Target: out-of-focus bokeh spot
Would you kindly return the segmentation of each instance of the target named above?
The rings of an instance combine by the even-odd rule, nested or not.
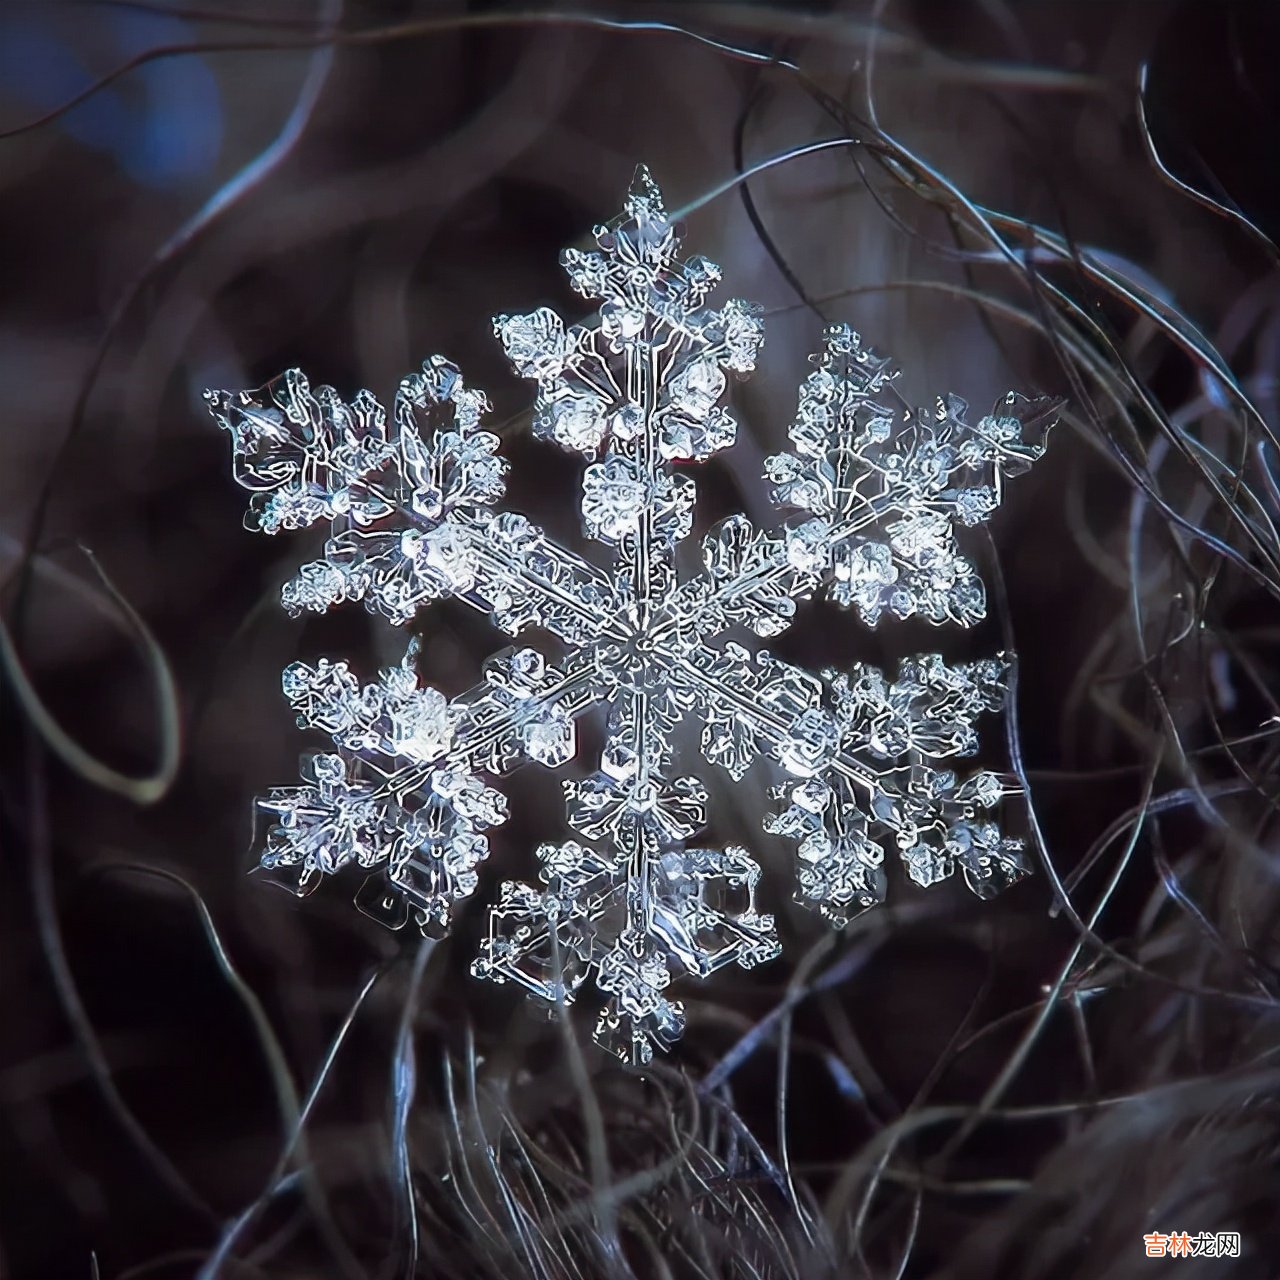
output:
[[[209,172],[218,160],[223,130],[219,90],[209,67],[197,56],[153,59],[63,114],[54,126],[87,147],[111,155],[130,177],[140,183],[159,188],[182,185]],[[25,107],[35,116],[53,110],[87,88],[115,62],[122,63],[151,49],[192,42],[197,34],[187,23],[158,13],[80,8],[71,21],[65,8],[51,4],[43,11],[31,7],[0,14],[0,92],[9,99],[10,109]]]

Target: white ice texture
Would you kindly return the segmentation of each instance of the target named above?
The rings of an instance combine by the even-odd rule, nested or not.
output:
[[[957,543],[956,526],[983,523],[1001,502],[1004,480],[1040,457],[1056,405],[1011,394],[973,425],[955,396],[915,410],[896,392],[895,371],[846,325],[831,326],[801,388],[788,451],[765,462],[773,502],[798,514],[770,529],[733,514],[702,537],[700,572],[678,574],[674,552],[692,532],[696,489],[687,467],[733,445],[738,423],[722,403],[730,377],[751,373],[764,335],[758,307],[739,299],[708,305],[721,271],[704,257],[680,257],[680,237],[647,170],[640,168],[618,219],[595,230],[595,251],[566,250],[560,259],[575,291],[602,304],[592,320],[569,326],[550,308],[495,318],[494,329],[517,373],[537,383],[533,432],[582,458],[581,525],[603,554],[589,558],[558,544],[522,514],[499,510],[506,468],[496,436],[481,426],[488,400],[439,355],[402,382],[390,414],[365,390],[348,403],[294,369],[258,392],[207,392],[210,411],[232,437],[236,480],[253,493],[247,526],[272,534],[332,521],[324,552],[283,587],[283,605],[293,615],[355,601],[403,626],[426,604],[451,596],[485,613],[512,638],[539,627],[544,649],[512,646],[487,659],[481,684],[453,700],[418,681],[416,638],[402,663],[364,685],[345,661],[291,664],[282,685],[302,727],[331,737],[332,750],[306,759],[304,786],[274,789],[256,803],[268,819],[260,863],[299,894],[354,862],[368,873],[356,903],[389,926],[443,933],[458,902],[474,892],[491,829],[507,819],[507,800],[491,783],[527,761],[551,768],[577,762],[576,721],[599,708],[608,727],[598,768],[563,781],[570,838],[539,847],[540,884],[503,883],[473,972],[552,1001],[571,1002],[589,976],[606,996],[596,1038],[615,1054],[639,1063],[682,1033],[683,1007],[666,993],[673,976],[762,963],[780,952],[773,916],[758,909],[759,867],[743,847],[688,847],[705,825],[707,790],[677,757],[672,732],[685,716],[700,722],[702,756],[737,781],[752,767],[769,771],[776,803],[763,828],[796,843],[798,897],[838,926],[886,897],[885,848],[894,846],[912,880],[927,886],[959,872],[973,891],[987,897],[1027,871],[1022,846],[990,820],[1010,781],[989,771],[959,777],[951,762],[976,752],[978,716],[1001,709],[1009,655],[951,666],[934,653],[903,661],[894,679],[869,666],[811,674],[748,642],[784,632],[800,601],[820,592],[873,627],[886,615],[968,627],[985,616],[984,585]]]

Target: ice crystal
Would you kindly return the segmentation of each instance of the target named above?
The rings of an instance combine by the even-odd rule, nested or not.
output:
[[[955,396],[918,411],[897,394],[894,369],[844,324],[829,328],[800,391],[789,451],[766,459],[775,504],[802,513],[769,530],[733,514],[701,539],[701,572],[678,575],[674,552],[693,527],[695,484],[676,464],[702,461],[733,444],[738,424],[722,403],[730,376],[751,372],[764,334],[758,308],[739,300],[707,305],[721,272],[703,257],[680,258],[680,239],[646,170],[640,169],[618,220],[595,229],[596,250],[561,255],[573,289],[600,302],[597,321],[568,326],[549,308],[495,318],[494,329],[517,373],[537,383],[533,432],[582,457],[581,524],[607,554],[589,557],[560,546],[522,515],[498,511],[506,465],[481,422],[489,403],[440,355],[402,383],[390,415],[364,390],[350,404],[293,370],[260,392],[208,392],[210,410],[232,437],[236,480],[254,492],[246,524],[270,534],[332,520],[324,554],[285,585],[282,602],[293,615],[354,600],[402,625],[431,601],[452,596],[484,612],[512,638],[535,626],[559,639],[553,653],[514,645],[486,661],[482,684],[452,701],[418,681],[415,640],[402,663],[364,686],[345,662],[293,663],[282,680],[300,726],[329,736],[336,751],[309,758],[305,786],[273,790],[257,804],[269,820],[260,862],[301,894],[353,862],[370,870],[356,902],[386,925],[444,932],[457,902],[474,892],[489,830],[506,819],[506,800],[488,781],[528,761],[552,768],[575,760],[577,718],[602,708],[607,732],[597,770],[563,781],[569,837],[539,848],[539,884],[503,884],[473,972],[551,1000],[571,1001],[590,975],[606,998],[596,1031],[601,1044],[638,1062],[682,1033],[683,1007],[666,993],[673,976],[762,963],[779,953],[774,918],[757,907],[759,868],[745,849],[687,847],[705,825],[707,790],[676,752],[672,731],[686,716],[698,720],[704,759],[737,780],[755,765],[771,771],[777,803],[764,828],[798,844],[798,897],[838,925],[886,897],[885,845],[895,846],[910,878],[925,886],[956,873],[985,897],[1026,871],[1022,848],[990,819],[1008,786],[993,772],[959,778],[948,762],[975,753],[977,718],[1001,707],[1007,658],[950,665],[934,653],[903,661],[895,679],[867,666],[810,674],[751,642],[784,632],[799,602],[820,591],[874,627],[886,614],[968,627],[985,615],[984,585],[957,542],[956,528],[986,521],[1001,500],[1004,481],[1039,457],[1055,406],[1011,393],[974,425]]]

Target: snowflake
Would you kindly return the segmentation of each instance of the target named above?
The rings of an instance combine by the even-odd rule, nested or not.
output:
[[[442,934],[457,903],[475,891],[490,829],[505,821],[506,799],[487,782],[528,761],[554,768],[576,759],[576,720],[596,707],[606,711],[606,740],[596,771],[563,782],[571,838],[539,847],[539,885],[503,884],[473,972],[553,1001],[572,1001],[590,975],[606,997],[596,1037],[617,1055],[641,1063],[682,1033],[683,1007],[666,994],[673,976],[756,965],[779,954],[773,916],[757,909],[758,866],[743,848],[688,848],[706,822],[706,787],[678,769],[673,730],[688,715],[700,721],[702,756],[737,780],[758,763],[782,779],[764,829],[798,843],[798,897],[839,926],[886,897],[885,843],[894,843],[910,877],[925,886],[957,873],[985,897],[1027,871],[1021,846],[989,819],[1010,785],[990,771],[960,779],[946,762],[975,753],[977,717],[1002,705],[1007,658],[949,665],[934,653],[903,662],[895,680],[868,666],[811,674],[750,643],[785,631],[799,602],[820,591],[873,626],[886,614],[968,627],[985,615],[984,585],[956,542],[956,526],[985,522],[1002,498],[1004,481],[1039,457],[1056,405],[1011,394],[974,426],[956,397],[918,411],[897,396],[894,370],[844,325],[828,328],[789,430],[793,450],[766,460],[775,503],[802,513],[772,530],[733,514],[702,538],[700,572],[677,573],[675,549],[692,531],[696,486],[678,467],[732,446],[737,422],[722,404],[729,376],[751,372],[764,334],[758,308],[740,300],[708,306],[720,269],[702,257],[679,258],[680,238],[646,169],[639,169],[619,219],[595,230],[596,251],[565,250],[561,261],[576,292],[602,301],[596,322],[568,326],[550,309],[497,317],[493,327],[517,373],[537,383],[533,431],[585,459],[580,508],[586,536],[608,548],[608,569],[558,544],[522,515],[497,510],[507,466],[481,422],[489,403],[440,355],[401,384],[391,416],[365,390],[349,404],[295,370],[258,392],[207,392],[211,413],[232,436],[236,479],[254,493],[246,523],[269,534],[332,520],[323,558],[303,566],[282,592],[291,615],[354,600],[402,625],[429,602],[452,596],[485,613],[512,638],[535,626],[557,639],[553,653],[513,646],[486,660],[481,685],[451,700],[418,682],[416,639],[401,664],[364,686],[345,662],[290,665],[282,683],[302,727],[329,735],[337,751],[308,760],[306,786],[273,790],[257,804],[270,821],[260,862],[300,894],[353,862],[370,870],[356,903],[386,924]]]

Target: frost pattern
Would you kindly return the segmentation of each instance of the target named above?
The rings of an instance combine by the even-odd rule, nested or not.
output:
[[[798,897],[839,926],[886,897],[885,848],[894,845],[912,880],[927,886],[956,873],[986,897],[1027,871],[1020,841],[1003,836],[991,816],[1009,786],[989,771],[960,778],[951,763],[977,750],[976,720],[1002,705],[1007,657],[950,666],[934,653],[903,661],[895,679],[869,667],[810,674],[753,643],[786,630],[800,601],[820,591],[873,626],[886,615],[968,627],[985,615],[984,585],[957,542],[956,528],[983,523],[1001,502],[1004,482],[1039,457],[1056,405],[1011,394],[974,425],[955,396],[926,411],[908,408],[892,384],[897,373],[843,324],[829,328],[800,391],[789,451],[766,460],[774,502],[799,514],[772,530],[731,515],[702,538],[701,571],[680,581],[674,550],[692,531],[696,486],[677,464],[702,461],[733,444],[738,424],[722,402],[730,379],[752,371],[764,332],[757,308],[740,300],[708,305],[721,272],[703,257],[679,258],[679,239],[647,170],[639,169],[620,218],[595,230],[596,250],[561,255],[574,290],[601,303],[593,321],[569,327],[550,309],[496,317],[493,328],[517,373],[535,382],[534,432],[582,458],[581,521],[608,568],[558,545],[522,515],[497,510],[506,472],[496,437],[480,427],[488,402],[440,355],[402,383],[390,415],[364,390],[349,404],[294,370],[260,392],[207,392],[211,412],[232,437],[236,480],[253,492],[246,524],[269,534],[332,521],[324,553],[285,585],[282,603],[294,615],[356,600],[400,625],[431,601],[453,596],[487,614],[512,638],[535,626],[558,638],[557,654],[515,645],[487,660],[481,685],[452,701],[418,681],[415,640],[402,663],[364,686],[344,661],[290,665],[282,683],[302,727],[329,736],[335,750],[306,760],[302,787],[275,789],[257,803],[268,820],[261,864],[300,894],[353,862],[369,870],[357,904],[387,925],[443,933],[457,903],[475,891],[490,829],[504,822],[507,802],[488,782],[529,761],[552,768],[576,760],[576,720],[594,707],[606,710],[606,741],[596,771],[563,781],[570,838],[540,846],[538,884],[503,884],[473,972],[550,1000],[572,1001],[590,975],[605,998],[596,1037],[619,1056],[641,1063],[682,1033],[683,1008],[666,993],[674,976],[761,964],[779,954],[774,918],[757,907],[759,868],[745,849],[688,847],[705,825],[707,791],[673,749],[673,729],[688,715],[702,724],[701,755],[737,780],[755,766],[772,770],[776,807],[764,827],[798,844]]]

